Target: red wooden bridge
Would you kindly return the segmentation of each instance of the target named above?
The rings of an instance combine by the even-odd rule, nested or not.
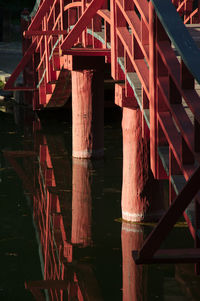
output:
[[[142,115],[141,124],[142,129],[141,134],[143,138],[150,140],[150,157],[151,169],[156,180],[169,179],[169,208],[160,221],[139,252],[133,252],[134,259],[138,263],[171,262],[200,262],[200,234],[199,229],[200,203],[199,186],[200,170],[200,98],[199,94],[200,74],[200,51],[198,47],[200,15],[200,6],[197,1],[189,0],[150,0],[112,0],[108,1],[102,0],[83,1],[69,0],[43,0],[38,3],[38,7],[34,16],[24,19],[24,56],[7,83],[6,88],[10,90],[23,90],[33,93],[33,110],[40,110],[45,108],[63,106],[71,94],[71,73],[81,70],[96,69],[101,70],[102,65],[107,64],[110,68],[112,77],[115,82],[115,104],[123,108],[140,111]],[[183,213],[195,242],[195,248],[184,250],[159,250],[161,244]],[[15,87],[15,81],[21,72],[25,73],[24,87]]]

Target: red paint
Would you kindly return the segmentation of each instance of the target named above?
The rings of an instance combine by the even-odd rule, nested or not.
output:
[[[103,136],[104,120],[104,80],[103,73],[99,71],[93,70],[85,70],[81,71],[72,71],[72,136],[73,143],[72,150],[72,157],[83,158],[102,157],[104,152],[104,140]]]
[[[123,173],[122,196],[121,203],[122,201],[122,218],[129,221],[156,220],[161,217],[165,210],[162,187],[154,178],[150,170],[149,157],[149,151],[148,140],[142,138],[142,114],[140,109],[135,109],[123,108],[122,130],[123,134]]]
[[[157,101],[156,90],[156,75],[155,48],[155,39],[156,35],[155,26],[155,14],[154,10],[153,5],[150,1],[149,4],[149,17],[150,21],[149,36],[149,52],[150,74],[149,80],[150,92],[150,100],[149,104],[150,120],[150,148],[151,168],[155,178],[158,178],[158,166],[157,155],[158,157],[157,150],[157,122],[156,118],[157,110],[157,106],[156,99]]]
[[[149,206],[147,198],[141,196],[144,186],[148,178],[149,166],[148,164],[147,153],[143,145],[142,140],[141,113],[139,109],[134,110],[125,108],[123,108],[123,118],[122,122],[123,140],[123,174],[122,197],[122,217],[124,220],[137,221],[143,220],[145,216]]]

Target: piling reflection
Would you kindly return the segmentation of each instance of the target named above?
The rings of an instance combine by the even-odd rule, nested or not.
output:
[[[51,300],[87,300],[91,298],[94,300],[101,300],[99,289],[91,266],[83,263],[79,263],[73,254],[76,248],[76,245],[84,247],[91,245],[91,199],[90,172],[91,162],[85,160],[73,159],[73,180],[71,185],[71,168],[68,156],[65,149],[62,135],[43,135],[41,128],[40,121],[38,120],[33,122],[34,134],[34,151],[36,159],[34,165],[34,190],[30,187],[26,187],[33,195],[33,210],[34,222],[37,233],[40,253],[40,258],[44,279],[40,281],[30,281],[25,284],[26,288],[30,290],[36,300],[46,300],[46,296]]]
[[[134,262],[132,256],[132,251],[135,249],[140,249],[143,243],[144,239],[144,231],[141,225],[122,222],[122,230],[121,234],[122,246],[123,268],[123,301],[147,301],[147,266],[137,265]]]
[[[90,176],[91,162],[90,160],[73,158],[73,170],[72,193],[72,235],[71,240],[73,244],[82,244],[83,246],[87,246],[91,244],[91,218],[92,200],[90,180]]]

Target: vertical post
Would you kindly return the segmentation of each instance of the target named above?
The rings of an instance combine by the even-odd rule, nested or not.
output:
[[[104,153],[104,136],[103,132],[104,122],[104,72],[100,70],[85,70],[81,71],[72,71],[72,156],[78,158],[95,158],[102,157]]]
[[[131,222],[146,220],[158,220],[163,214],[165,210],[165,205],[163,201],[163,193],[162,188],[154,178],[152,173],[150,170],[148,136],[145,141],[142,136],[142,114],[140,109],[131,109],[123,107],[122,129],[123,135],[123,172],[122,195],[121,199],[122,211],[122,219],[128,221],[133,221]]]
[[[84,47],[86,47],[86,41],[87,29],[85,29],[84,31],[83,29],[82,36],[82,42]],[[82,9],[82,15],[83,15],[86,8],[86,0],[82,0],[82,7],[81,5]]]
[[[122,196],[122,219],[129,221],[139,221],[143,220],[146,214],[148,207],[148,202],[146,198],[141,196],[144,186],[148,178],[148,172],[149,170],[147,150],[144,150],[142,139],[142,128],[141,124],[142,118],[141,114],[140,109],[135,109],[123,108],[122,130],[123,134],[123,173]]]
[[[117,45],[116,24],[116,7],[115,0],[111,0],[110,2],[111,20],[111,76],[114,78],[112,79],[117,79]]]
[[[150,68],[149,77],[150,97],[150,101],[149,105],[150,113],[150,152],[151,168],[155,178],[159,177],[158,176],[157,171],[157,113],[156,92],[156,83],[155,64],[156,64],[155,57],[155,39],[156,33],[155,14],[153,5],[151,1],[149,3],[149,52]]]
[[[90,182],[90,167],[91,163],[89,160],[85,160],[73,158],[73,170],[72,193],[72,229],[71,242],[74,244],[81,244],[84,246],[90,245],[91,239],[91,218],[92,200]]]
[[[50,70],[49,66],[50,68],[49,61],[49,49],[48,40],[49,40],[48,36],[46,36],[44,37],[45,41],[45,55],[46,71],[46,82],[48,83],[50,80]],[[48,30],[47,17],[47,13],[44,17],[44,30]]]

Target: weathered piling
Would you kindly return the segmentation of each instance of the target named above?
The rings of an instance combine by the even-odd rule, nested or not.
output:
[[[72,137],[73,144],[72,149],[72,156],[78,158],[89,158],[93,157],[95,158],[102,157],[104,153],[104,84],[104,75],[103,71],[96,70],[92,70],[72,71]]]
[[[123,108],[122,130],[123,134],[123,173],[122,196],[122,219],[130,221],[138,221],[143,220],[149,206],[147,198],[141,196],[144,186],[148,178],[149,167],[147,151],[144,149],[144,145],[141,137],[142,137],[141,133],[142,129],[141,124],[141,114],[139,109],[135,109]]]
[[[122,219],[128,221],[156,220],[161,217],[165,210],[165,206],[163,196],[163,184],[155,180],[150,168],[149,155],[149,140],[142,137],[142,114],[139,108],[137,109],[123,108],[122,130],[123,134],[123,172],[122,195],[121,199],[122,207]]]

